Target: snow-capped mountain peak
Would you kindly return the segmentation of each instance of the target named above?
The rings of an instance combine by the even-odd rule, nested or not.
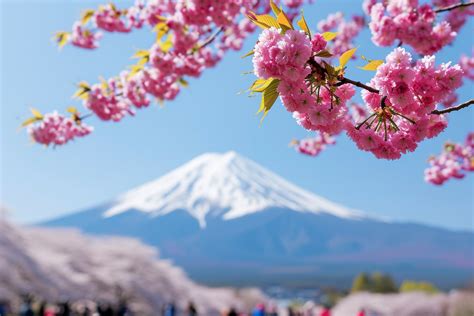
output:
[[[298,187],[252,161],[231,151],[223,154],[215,153],[207,153],[199,156],[182,166],[155,180],[127,192],[118,198],[115,205],[104,212],[104,217],[111,217],[131,209],[146,212],[153,216],[161,216],[176,210],[184,210],[197,219],[201,227],[206,227],[206,217],[213,216],[229,220],[271,208],[283,208],[301,212],[324,213],[346,218],[362,218],[362,213],[341,206]]]

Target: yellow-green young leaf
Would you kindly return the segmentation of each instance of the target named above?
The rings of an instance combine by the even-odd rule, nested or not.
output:
[[[267,26],[269,27],[267,28],[274,27],[278,29],[280,26],[276,19],[270,15],[255,15],[255,17],[256,21]]]
[[[254,54],[254,50],[251,50],[251,51],[241,57],[241,58],[245,58]]]
[[[272,78],[267,78],[269,79],[257,79],[252,85],[249,90],[255,92],[262,92],[267,89],[270,84],[276,79]]]
[[[303,12],[302,11],[301,18],[297,23],[300,28],[309,36],[311,37],[311,33],[308,26],[303,14]]]
[[[333,56],[329,51],[325,50],[322,51],[316,54],[317,57],[328,58]]]
[[[107,91],[109,87],[109,85],[107,81],[102,77],[100,75],[99,80],[101,84],[101,87],[103,91]]]
[[[328,73],[330,77],[332,77],[336,76],[336,71],[334,67],[328,63],[327,62],[323,62],[324,66],[324,69],[325,67],[327,73]]]
[[[90,90],[90,87],[87,82],[83,81],[82,81],[80,82],[79,82],[77,86],[80,88],[88,90]]]
[[[251,91],[256,92],[253,90],[261,86],[267,82],[267,79],[263,79],[259,78],[260,79],[255,80],[248,90],[249,91]]]
[[[157,36],[156,41],[162,40],[160,39],[169,32],[169,28],[166,22],[159,22],[161,23],[157,23],[153,29],[153,31],[157,33]]]
[[[357,67],[360,69],[370,71],[376,71],[378,67],[384,63],[384,61],[382,60],[371,60],[371,61],[367,63],[364,67]]]
[[[270,0],[270,5],[274,14],[276,15],[274,16],[278,16],[279,14],[282,10],[275,4],[273,0]]]
[[[130,67],[131,69],[129,74],[128,75],[129,80],[131,78],[136,74],[145,68],[143,67],[145,66],[138,64],[134,65],[133,65]]]
[[[278,15],[277,20],[281,28],[285,31],[290,29],[294,29],[294,28],[290,20],[283,10]]]
[[[260,22],[256,19],[256,15],[252,12],[246,16],[253,22],[253,23],[263,29],[268,29],[269,27],[268,25]]]
[[[263,121],[263,120],[271,109],[273,105],[277,99],[279,95],[277,89],[280,82],[280,80],[276,79],[272,79],[271,83],[269,84],[267,88],[263,91],[262,96],[260,107],[257,113],[262,113],[263,111],[263,115],[261,121]]]
[[[43,116],[38,110],[34,108],[30,108],[31,113],[32,113],[35,118],[42,119],[43,117]]]
[[[55,39],[59,48],[60,48],[64,47],[67,43],[69,39],[70,35],[70,33],[66,32],[57,32],[55,35]]]
[[[94,10],[90,9],[84,11],[81,16],[81,20],[80,20],[82,25],[83,25],[87,24],[90,19],[94,16]]]
[[[186,79],[180,78],[178,82],[184,87],[188,87],[189,85],[188,81],[184,80]]]
[[[72,114],[77,114],[78,112],[76,107],[72,106],[71,106],[67,108],[67,112],[71,113]]]
[[[134,58],[139,58],[148,57],[150,54],[151,53],[147,50],[139,50],[131,57]]]
[[[356,52],[357,48],[353,48],[345,52],[340,56],[339,60],[339,64],[338,69],[343,69],[354,54]]]
[[[36,117],[32,117],[30,118],[29,118],[23,122],[22,121],[21,127],[25,127],[37,121],[42,120]]]
[[[87,82],[80,82],[78,85],[78,90],[74,93],[73,98],[77,98],[85,100],[88,96],[88,92],[90,91],[90,88]]]
[[[143,66],[148,63],[149,59],[149,57],[145,57],[141,59],[137,62],[138,65],[142,65]]]
[[[168,34],[166,41],[162,42],[159,44],[161,49],[164,53],[166,53],[170,51],[173,45],[172,40],[172,34]]]
[[[323,38],[327,41],[331,41],[339,34],[336,32],[324,32],[326,33],[322,33]]]

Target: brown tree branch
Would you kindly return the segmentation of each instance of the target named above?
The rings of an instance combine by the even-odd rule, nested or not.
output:
[[[458,111],[469,106],[474,104],[474,99],[470,99],[472,100],[466,101],[466,102],[456,106],[451,107],[441,110],[435,110],[430,113],[432,114],[439,115],[452,112],[454,111]]]
[[[347,84],[351,84],[358,87],[366,90],[373,93],[377,93],[377,95],[380,91],[370,86],[364,84],[358,81],[355,81],[345,77],[343,77],[338,83],[337,85]]]
[[[213,42],[217,37],[224,29],[223,27],[220,27],[217,31],[208,38],[201,44],[199,45],[199,49],[201,49],[207,46]]]
[[[467,7],[473,5],[474,5],[474,1],[470,1],[472,2],[464,3],[460,3],[443,8],[436,9],[435,11],[436,13],[440,13],[450,11],[459,8]]]

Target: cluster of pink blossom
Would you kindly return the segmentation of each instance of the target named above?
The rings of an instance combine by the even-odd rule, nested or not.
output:
[[[450,63],[435,67],[435,56],[427,56],[413,64],[410,54],[402,48],[397,48],[388,55],[385,63],[378,68],[375,77],[371,80],[370,85],[378,89],[379,93],[370,92],[366,90],[362,91],[363,98],[372,113],[355,127],[348,128],[348,134],[356,143],[359,149],[372,152],[377,158],[392,159],[398,159],[403,154],[415,150],[419,141],[436,136],[446,128],[447,124],[446,118],[442,115],[431,115],[437,104],[441,102],[462,84],[462,71],[458,64],[451,67]]]
[[[134,114],[134,108],[145,108],[151,103],[148,94],[161,101],[174,99],[186,83],[185,77],[199,77],[205,69],[215,66],[227,51],[241,49],[244,39],[257,27],[246,19],[240,19],[246,14],[253,12],[268,12],[270,8],[269,2],[249,0],[231,0],[227,1],[209,0],[183,0],[171,1],[151,0],[147,1],[137,0],[133,6],[124,10],[117,9],[113,4],[102,5],[96,10],[86,10],[79,21],[74,24],[72,33],[60,32],[57,37],[60,47],[69,42],[73,45],[87,49],[97,48],[103,32],[114,32],[127,33],[133,30],[147,25],[157,33],[157,40],[149,50],[141,51],[139,62],[132,69],[99,84],[95,84],[82,93],[83,105],[90,110],[101,120],[119,121],[128,114]],[[287,5],[294,13],[303,4],[304,0],[283,0],[282,3]],[[288,47],[293,45],[291,41],[298,42],[298,36],[295,32],[294,37],[289,37]],[[298,75],[295,70],[287,69],[288,76]],[[300,47],[293,47],[293,54],[300,55]],[[55,126],[60,127],[60,125],[50,125],[49,130]],[[281,1],[274,1],[275,5],[279,5]]]
[[[326,19],[322,20],[318,23],[318,28],[320,32],[326,32],[333,31],[337,32],[336,38],[332,41],[330,46],[328,50],[334,55],[340,55],[345,52],[353,48],[353,41],[357,35],[361,32],[365,25],[365,20],[363,16],[357,15],[353,16],[351,20],[348,21],[344,19],[344,16],[342,12],[338,12],[329,15]]]
[[[71,35],[71,43],[76,46],[87,49],[94,49],[98,47],[98,42],[102,36],[101,32],[94,33],[89,30],[84,28],[80,22],[76,22],[73,26],[73,29]]]
[[[268,79],[269,78],[276,78],[289,85],[296,84],[302,82],[311,71],[306,65],[312,53],[312,44],[309,38],[304,32],[296,30],[288,30],[284,35],[277,29],[273,27],[263,31],[260,35],[254,50],[253,62],[255,74],[260,78]]]
[[[471,56],[463,55],[461,57],[459,61],[459,64],[463,71],[465,77],[471,80],[474,80],[474,50],[471,52]]]
[[[293,113],[298,123],[308,130],[324,132],[333,135],[340,133],[344,128],[347,121],[347,111],[346,102],[352,98],[355,92],[354,88],[348,84],[330,88],[323,86],[316,87],[316,91],[312,91],[312,86],[306,81],[307,77],[312,71],[309,61],[312,55],[318,53],[326,48],[326,42],[320,34],[314,34],[312,41],[303,31],[289,30],[282,34],[275,28],[263,30],[255,47],[253,60],[254,72],[257,77],[266,79],[273,78],[280,80],[277,90],[286,109]]]
[[[425,170],[425,181],[432,183],[436,185],[441,185],[451,178],[461,179],[465,176],[465,172],[474,171],[474,133],[470,132],[468,135],[464,144],[447,143],[442,154],[437,157],[432,157],[429,159],[430,167]]]
[[[75,138],[85,136],[92,132],[93,128],[83,123],[76,117],[76,119],[64,117],[56,112],[47,114],[38,122],[28,127],[28,132],[34,141],[40,144],[49,145],[51,144],[56,145],[62,145]]]
[[[85,107],[90,110],[102,120],[120,121],[126,114],[133,114],[129,104],[128,99],[117,96],[122,93],[116,91],[121,91],[122,86],[114,79],[110,79],[109,81],[101,84],[94,84],[90,89],[84,102]]]
[[[387,1],[377,2],[377,0],[365,0],[364,7],[372,19],[369,24],[372,34],[372,39],[375,44],[382,46],[390,46],[397,40],[405,44],[412,46],[418,53],[426,55],[435,53],[445,46],[451,43],[455,39],[457,29],[446,20],[436,23],[436,13],[429,4],[425,4],[419,5],[418,0],[392,1]],[[452,14],[458,14],[458,10],[454,10]]]
[[[335,138],[325,133],[318,133],[315,137],[303,139],[295,142],[295,146],[296,150],[301,153],[307,155],[312,156],[316,156],[320,154],[324,150],[325,150],[328,145],[333,145],[336,143]]]
[[[463,55],[461,57],[459,61],[459,65],[463,71],[463,75],[465,79],[466,78],[470,80],[474,80],[474,51],[473,49],[471,56]],[[443,101],[443,105],[446,107],[450,107],[454,105],[458,100],[458,96],[457,93],[453,92]]]

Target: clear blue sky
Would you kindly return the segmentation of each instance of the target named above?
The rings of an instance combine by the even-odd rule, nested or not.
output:
[[[88,51],[67,47],[60,53],[50,40],[56,30],[68,30],[84,8],[95,7],[97,1],[1,1],[1,195],[0,202],[13,210],[11,216],[17,222],[30,223],[75,211],[107,200],[133,187],[160,176],[203,152],[234,150],[252,159],[302,187],[339,203],[377,215],[403,221],[414,221],[458,229],[473,229],[473,175],[462,181],[452,181],[442,187],[435,187],[422,181],[429,154],[438,153],[445,139],[463,140],[467,132],[473,129],[473,109],[452,115],[450,127],[437,139],[424,142],[415,153],[407,155],[398,161],[390,162],[375,159],[371,154],[359,151],[345,136],[339,138],[337,145],[315,158],[299,155],[287,146],[290,139],[308,136],[278,103],[261,126],[255,114],[259,100],[236,94],[247,87],[254,78],[241,73],[251,70],[251,59],[240,60],[241,52],[229,54],[218,67],[208,71],[198,80],[191,80],[191,85],[173,102],[139,111],[135,118],[127,118],[120,124],[91,121],[96,128],[94,134],[64,147],[53,149],[31,144],[27,136],[18,127],[29,114],[28,107],[33,106],[44,112],[74,104],[71,99],[75,83],[83,79],[93,83],[101,75],[105,77],[114,75],[131,63],[130,57],[136,49],[149,47],[154,37],[146,31],[132,34],[106,36],[99,50]],[[306,8],[305,13],[312,28],[331,11],[343,10],[348,15],[360,11],[360,1],[334,0],[316,0],[316,4]],[[473,21],[465,28],[453,47],[447,47],[439,55],[438,62],[458,59],[462,52],[470,53],[473,43]],[[388,50],[376,47],[370,41],[367,29],[359,38],[360,52],[373,59],[383,58]],[[473,96],[472,82],[461,89],[461,101]],[[367,81],[370,74],[353,69],[351,76]],[[255,40],[255,36],[248,40],[244,51],[249,51]],[[123,1],[118,4],[125,5],[131,1]]]

